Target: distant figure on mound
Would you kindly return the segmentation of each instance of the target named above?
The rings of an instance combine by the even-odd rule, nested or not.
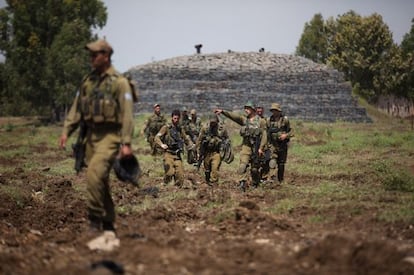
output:
[[[244,109],[246,116],[239,115],[238,113],[234,112],[225,111],[221,109],[216,109],[215,113],[224,115],[232,120],[242,126],[240,130],[240,134],[243,138],[242,142],[242,146],[240,154],[240,162],[238,172],[241,176],[239,183],[239,187],[244,191],[246,190],[248,177],[247,172],[248,168],[250,168],[250,174],[253,187],[258,187],[261,179],[261,162],[265,161],[264,158],[264,150],[267,143],[266,122],[256,115],[255,106],[250,101],[245,104]]]
[[[203,45],[202,44],[199,44],[195,45],[195,46],[197,54],[200,54],[201,53],[201,49]]]
[[[115,218],[115,210],[113,201],[111,197],[109,182],[111,168],[117,157],[124,158],[133,158],[131,144],[133,129],[133,102],[137,99],[128,79],[118,73],[111,64],[112,48],[106,40],[98,40],[85,45],[89,52],[90,60],[93,70],[85,77],[75,98],[71,108],[65,120],[63,130],[59,142],[61,148],[65,148],[68,137],[75,131],[80,124],[86,125],[86,134],[84,143],[86,147],[86,163],[88,167],[86,172],[87,206],[90,225],[90,233],[94,235],[102,233],[87,244],[90,249],[110,251],[119,245],[120,240],[116,237],[114,224]]]
[[[151,150],[151,155],[155,156],[156,155],[162,155],[163,151],[163,149],[158,146],[154,141],[155,135],[158,133],[162,126],[166,125],[167,121],[163,114],[161,114],[161,108],[160,106],[157,102],[153,107],[153,112],[152,116],[145,121],[142,129],[141,132],[142,135],[145,135],[146,139],[150,146]]]

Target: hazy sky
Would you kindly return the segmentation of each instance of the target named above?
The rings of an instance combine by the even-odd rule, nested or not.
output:
[[[202,53],[225,52],[229,49],[236,51],[257,51],[262,48],[273,53],[293,54],[303,31],[304,24],[310,21],[316,13],[321,13],[324,19],[341,15],[352,9],[362,16],[368,16],[375,12],[381,15],[393,34],[394,41],[400,43],[404,34],[410,31],[412,18],[414,18],[414,0],[203,0],[103,0],[108,9],[108,18],[107,25],[99,32],[99,36],[105,36],[115,49],[113,60],[116,67],[123,72],[134,66],[177,56],[195,54],[194,44],[203,44]]]
[[[105,36],[115,49],[113,61],[118,70],[123,72],[134,66],[177,56],[195,54],[194,44],[203,44],[202,53],[227,52],[228,48],[234,51],[257,51],[262,48],[273,53],[293,54],[303,31],[304,24],[310,21],[316,13],[321,13],[325,20],[330,17],[336,17],[345,13],[352,9],[362,16],[368,16],[375,12],[381,15],[393,34],[394,41],[399,44],[404,34],[410,31],[412,18],[414,18],[414,0],[201,0],[103,0],[108,9],[108,20],[106,26],[98,32],[100,36]],[[0,0],[0,5],[6,1]]]

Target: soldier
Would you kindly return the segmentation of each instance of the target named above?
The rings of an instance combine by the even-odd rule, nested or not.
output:
[[[242,144],[242,148],[240,154],[240,163],[238,172],[241,176],[239,183],[240,188],[245,192],[247,181],[247,170],[250,165],[250,173],[254,187],[258,187],[261,178],[260,174],[261,166],[260,162],[263,157],[264,149],[267,142],[266,127],[266,122],[256,115],[256,114],[254,105],[250,101],[245,104],[244,109],[246,116],[240,115],[234,112],[230,112],[219,109],[214,110],[216,114],[222,114],[242,126],[240,132],[243,139]]]
[[[282,114],[282,110],[280,104],[272,103],[270,110],[273,114],[267,119],[268,139],[271,151],[271,158],[269,163],[271,180],[274,181],[276,180],[276,167],[277,169],[277,179],[279,183],[283,183],[284,179],[285,164],[287,159],[288,145],[290,138],[293,137],[293,132],[290,126],[290,123],[287,117]]]
[[[188,128],[190,120],[188,115],[188,111],[186,107],[184,107],[181,113],[180,121],[179,123],[180,127],[186,131],[186,133],[188,132]]]
[[[212,185],[218,182],[219,177],[218,173],[221,165],[222,160],[220,152],[221,147],[224,140],[229,138],[227,131],[222,124],[219,124],[219,120],[216,114],[211,114],[209,117],[209,121],[201,129],[200,134],[196,142],[196,147],[198,158],[198,166],[201,165],[201,162],[204,162],[205,178],[207,184]]]
[[[255,107],[256,111],[256,113],[259,117],[264,118],[264,111],[263,107],[259,105],[260,106],[257,106]]]
[[[188,125],[188,132],[187,134],[191,137],[193,142],[195,142],[196,141],[201,129],[201,120],[197,115],[197,113],[195,109],[192,109],[190,112],[190,117]]]
[[[84,79],[65,120],[63,130],[59,142],[61,148],[65,148],[68,137],[74,132],[81,122],[86,125],[86,162],[88,167],[86,172],[87,206],[91,232],[103,233],[88,243],[89,248],[95,250],[111,250],[119,245],[119,240],[116,236],[114,227],[115,215],[114,203],[111,197],[109,183],[110,170],[118,154],[123,158],[132,157],[131,141],[133,130],[133,100],[135,100],[135,94],[130,85],[129,81],[115,70],[111,63],[111,57],[114,51],[106,40],[97,40],[86,45],[86,49],[89,50],[91,64],[93,69]]]
[[[184,171],[182,161],[181,154],[184,148],[184,144],[187,145],[189,150],[194,149],[194,145],[191,139],[179,125],[180,117],[180,110],[174,110],[171,115],[171,124],[164,125],[156,135],[154,141],[157,144],[163,149],[165,150],[164,155],[164,184],[167,185],[174,179],[176,187],[182,187],[184,182]]]
[[[153,156],[162,154],[163,150],[154,143],[154,138],[161,128],[163,126],[167,123],[166,118],[161,113],[161,108],[159,104],[158,103],[153,106],[154,111],[153,115],[144,122],[144,125],[141,134],[145,135],[146,139],[150,145],[151,149],[151,153]]]
[[[197,115],[197,113],[195,109],[190,110],[190,115],[188,123],[185,129],[187,136],[188,134],[193,142],[194,143],[195,143],[199,135],[201,127],[201,120]],[[197,158],[195,150],[189,150],[191,151],[187,151],[187,163],[192,164],[198,163],[197,162]]]
[[[266,182],[266,181],[269,176],[270,167],[269,169],[270,154],[270,151],[268,147],[269,146],[266,146],[264,152],[265,156],[265,160],[261,162],[262,166],[261,171],[261,182]],[[256,114],[261,118],[266,121],[266,119],[264,115],[264,109],[262,105],[256,105],[255,110],[256,110]]]

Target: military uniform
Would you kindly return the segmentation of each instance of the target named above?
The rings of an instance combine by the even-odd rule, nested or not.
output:
[[[196,111],[197,110],[193,109],[190,112],[190,117],[187,122],[186,121],[183,125],[186,134],[190,136],[191,140],[195,143],[199,135],[201,127],[201,119],[196,115]],[[188,150],[187,153],[187,163],[191,164],[195,164],[197,162],[197,158],[195,150]]]
[[[201,128],[201,120],[200,118],[196,116],[196,110],[194,109],[192,109],[190,113],[191,117],[190,118],[187,126],[186,133],[191,137],[193,142],[195,142],[197,139],[199,135]]]
[[[130,84],[128,80],[115,71],[114,67],[110,66],[104,73],[99,74],[95,71],[91,72],[84,80],[64,123],[63,135],[70,136],[78,126],[82,119],[85,123],[87,128],[86,142],[87,184],[87,203],[90,221],[106,224],[113,224],[115,217],[114,205],[110,194],[109,179],[110,172],[113,163],[118,153],[121,144],[131,144],[133,129],[133,96]]]
[[[247,180],[247,169],[250,164],[250,172],[252,180],[254,186],[258,186],[261,178],[260,173],[261,166],[260,161],[260,157],[258,154],[259,149],[263,152],[267,143],[266,126],[265,121],[255,114],[252,119],[234,112],[222,111],[223,115],[224,115],[232,120],[242,126],[240,133],[243,139],[242,142],[242,146],[240,154],[240,162],[238,172],[241,176],[240,181],[242,188]]]
[[[196,142],[196,149],[200,158],[201,158],[204,163],[205,177],[207,184],[212,184],[217,183],[219,179],[219,175],[218,173],[221,165],[222,159],[220,151],[222,144],[223,140],[228,139],[228,134],[223,124],[220,124],[216,115],[210,117],[209,122],[204,125],[201,129],[199,136]]]
[[[158,146],[163,147],[162,145],[167,145],[168,147],[165,151],[163,160],[164,166],[164,184],[168,184],[174,179],[176,186],[182,187],[184,183],[184,172],[181,155],[184,148],[184,144],[190,147],[193,147],[193,143],[191,139],[179,125],[173,125],[172,123],[163,126],[157,134],[154,139],[154,141]]]
[[[277,171],[277,180],[282,183],[284,179],[285,164],[287,159],[288,145],[290,138],[293,137],[293,132],[290,126],[290,123],[287,117],[282,115],[282,110],[279,104],[274,103],[271,107],[271,111],[276,110],[281,113],[277,116],[273,115],[267,118],[267,127],[269,147],[271,151],[271,156],[269,164],[270,171],[269,172],[270,178],[274,180],[276,179],[276,169]],[[286,139],[282,140],[280,138],[282,134],[287,134]]]
[[[147,140],[150,145],[151,149],[151,154],[153,155],[157,155],[162,154],[163,150],[157,146],[155,142],[154,141],[155,135],[158,133],[162,126],[163,126],[167,123],[166,118],[161,114],[159,114],[153,113],[150,118],[148,118],[144,124],[144,132]]]

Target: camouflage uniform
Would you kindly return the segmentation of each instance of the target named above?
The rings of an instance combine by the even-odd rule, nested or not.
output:
[[[258,186],[261,178],[260,173],[261,166],[260,161],[260,157],[257,152],[261,149],[263,152],[267,143],[266,126],[265,121],[256,115],[250,118],[233,112],[222,111],[222,114],[242,126],[240,133],[243,139],[242,142],[242,146],[240,154],[240,162],[238,172],[241,176],[240,181],[241,186],[243,187],[247,180],[247,169],[250,164],[250,173],[253,185]],[[248,103],[245,107],[253,105]]]
[[[70,136],[78,126],[81,120],[85,122],[87,127],[86,146],[86,161],[88,168],[86,173],[87,179],[87,203],[89,216],[90,220],[98,223],[109,224],[113,224],[115,217],[114,205],[110,194],[109,179],[110,171],[121,144],[131,144],[133,129],[133,96],[130,84],[128,80],[115,71],[114,67],[110,66],[104,73],[99,74],[94,70],[85,78],[69,112],[64,123],[63,135]]]
[[[151,149],[151,154],[154,155],[158,155],[162,154],[163,150],[157,146],[155,142],[154,141],[155,135],[158,133],[162,126],[166,125],[167,122],[165,117],[161,114],[154,113],[152,116],[145,121],[143,130],[145,134],[146,138],[146,139],[150,145]],[[157,103],[154,107],[155,109],[156,105],[160,106]]]
[[[184,183],[184,171],[182,161],[181,154],[184,148],[184,144],[190,147],[194,146],[191,139],[179,125],[175,125],[171,123],[163,126],[154,138],[154,142],[161,147],[164,145],[168,146],[164,153],[164,157],[163,161],[164,165],[164,184],[169,184],[174,178],[175,186],[182,187]]]
[[[269,145],[271,152],[271,156],[269,164],[270,169],[269,174],[271,179],[274,180],[276,179],[276,169],[277,171],[277,178],[279,182],[283,182],[284,178],[285,164],[287,159],[288,145],[290,138],[293,137],[293,132],[290,126],[290,123],[287,117],[282,115],[282,111],[279,104],[272,104],[271,111],[274,110],[281,112],[277,115],[273,115],[267,118],[267,125],[268,139]],[[287,139],[281,140],[280,138],[282,134],[287,134]]]
[[[184,126],[184,129],[187,135],[189,135],[194,144],[195,143],[199,135],[201,127],[201,120],[198,116],[197,118],[196,110],[192,109],[190,112],[190,117],[188,121]],[[197,156],[195,150],[187,150],[187,163],[192,164],[198,163],[197,162]]]
[[[196,149],[201,160],[198,160],[204,162],[205,175],[205,179],[208,184],[213,184],[218,182],[219,177],[218,173],[221,165],[222,160],[220,150],[223,140],[228,139],[228,134],[223,124],[219,124],[218,118],[216,115],[212,115],[208,123],[202,127],[198,138],[196,142]]]

